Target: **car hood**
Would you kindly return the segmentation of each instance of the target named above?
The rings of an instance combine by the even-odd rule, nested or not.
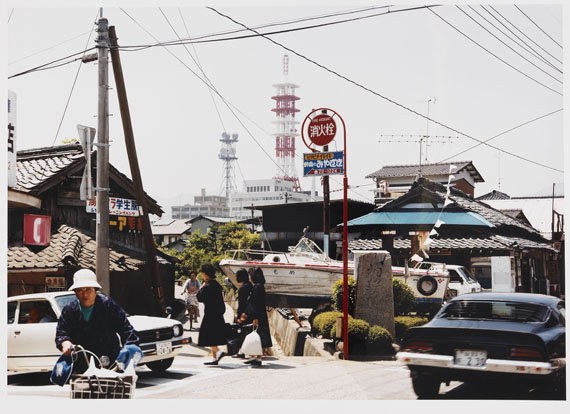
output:
[[[424,326],[427,328],[431,327],[436,328],[450,328],[473,329],[498,330],[507,331],[514,331],[528,333],[534,333],[545,330],[542,323],[528,322],[513,322],[507,321],[485,320],[455,319],[448,319],[442,318],[440,319],[434,319]]]
[[[159,317],[155,317],[140,315],[128,316],[129,323],[130,322],[136,331],[141,331],[155,329],[159,328],[172,327],[176,325],[181,323],[175,319],[171,319]]]

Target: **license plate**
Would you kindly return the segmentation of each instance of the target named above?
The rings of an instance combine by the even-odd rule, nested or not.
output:
[[[172,352],[172,346],[171,342],[165,342],[161,343],[157,343],[156,345],[157,353],[159,355],[163,355],[168,354]]]
[[[457,365],[471,367],[484,367],[486,364],[487,354],[485,351],[467,350],[456,350],[454,364]]]

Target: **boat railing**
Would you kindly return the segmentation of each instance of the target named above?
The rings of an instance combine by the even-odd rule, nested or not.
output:
[[[233,260],[257,260],[261,261],[266,256],[269,254],[284,254],[281,252],[277,252],[270,250],[243,249],[234,249],[232,250],[228,250],[224,252],[225,257],[230,258]]]

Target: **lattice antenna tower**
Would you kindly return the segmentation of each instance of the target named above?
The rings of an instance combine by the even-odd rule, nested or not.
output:
[[[238,134],[235,133],[230,136],[227,132],[223,132],[220,142],[222,142],[222,146],[220,150],[219,157],[224,163],[223,187],[225,188],[225,196],[228,201],[231,193],[237,189],[235,182],[235,175],[234,162],[238,159],[236,155],[236,144],[238,140]]]
[[[428,161],[427,154],[428,144],[441,143],[445,144],[450,143],[453,139],[457,139],[459,136],[429,135],[429,120],[426,120],[426,134],[381,134],[380,137],[384,137],[395,138],[395,140],[385,140],[381,142],[389,142],[404,143],[406,142],[419,143],[419,161],[418,176],[422,177],[422,159],[427,162]],[[427,118],[429,118],[430,103],[436,103],[436,97],[427,99]],[[424,144],[425,142],[425,158],[422,156]]]
[[[296,103],[300,98],[296,96],[296,90],[299,86],[288,81],[289,63],[289,55],[283,55],[283,68],[284,82],[272,85],[276,88],[276,95],[271,97],[275,102],[275,108],[271,109],[276,115],[276,120],[272,122],[276,125],[277,131],[273,134],[276,144],[275,148],[278,167],[274,178],[292,182],[293,184],[293,191],[300,192],[301,188],[295,166],[295,139],[298,135],[297,125],[299,122],[295,120],[295,113],[300,111],[295,107]]]

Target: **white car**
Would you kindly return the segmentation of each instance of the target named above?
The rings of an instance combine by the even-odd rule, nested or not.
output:
[[[420,262],[414,267],[429,270],[447,270],[449,273],[450,279],[448,287],[448,297],[451,298],[468,293],[477,293],[481,292],[482,288],[479,282],[475,280],[468,269],[463,266],[438,263],[434,262]]]
[[[75,293],[68,291],[61,291],[7,297],[8,312],[7,331],[7,371],[31,372],[44,371],[51,371],[61,353],[55,345],[56,326],[61,311],[66,304],[75,299]],[[155,372],[163,372],[170,367],[175,357],[180,351],[183,344],[191,343],[191,337],[183,337],[183,327],[181,323],[174,319],[144,316],[129,316],[128,318],[140,339],[139,347],[143,350],[144,356],[139,365],[145,365]]]

